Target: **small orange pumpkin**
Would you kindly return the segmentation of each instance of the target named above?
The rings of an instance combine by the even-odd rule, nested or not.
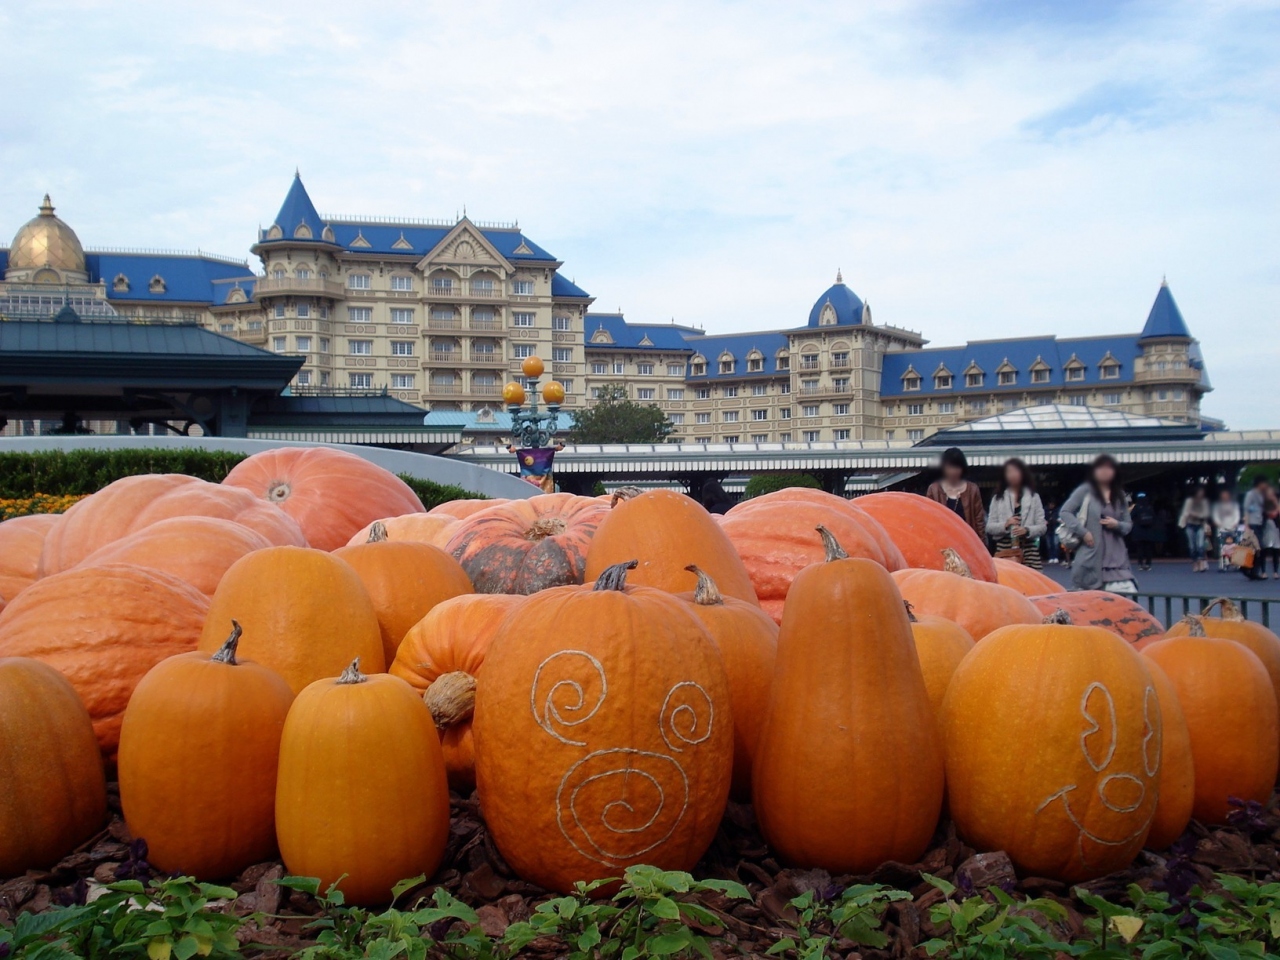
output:
[[[276,847],[274,820],[276,776],[281,733],[294,696],[287,683],[270,669],[235,657],[242,628],[233,621],[230,637],[213,656],[196,652],[171,657],[154,667],[139,683],[125,712],[120,740],[118,772],[122,808],[131,833],[146,840],[148,861],[163,871],[190,874],[207,881],[236,875],[247,866],[273,858]],[[174,784],[199,785],[176,799]]]
[[[1280,704],[1280,637],[1263,625],[1246,620],[1235,603],[1227,598],[1223,597],[1214,600],[1202,610],[1201,614],[1192,616],[1172,625],[1166,635],[1172,637],[1188,635],[1191,631],[1191,623],[1196,621],[1207,636],[1236,642],[1248,648],[1260,659],[1267,671]],[[1209,615],[1216,606],[1221,616],[1215,617]]]
[[[1155,661],[1144,655],[1143,660],[1154,685],[1160,705],[1162,721],[1160,792],[1146,846],[1153,850],[1163,850],[1183,834],[1191,820],[1195,798],[1195,782],[1194,761],[1189,731],[1176,691],[1168,677]]]
[[[387,540],[385,528],[376,523],[369,541],[359,545],[339,548],[332,555],[349,563],[364,584],[373,603],[381,632],[385,662],[389,664],[394,661],[398,647],[411,627],[418,622],[437,604],[447,599],[472,592],[471,582],[456,560],[441,549],[426,543]]]
[[[91,719],[72,686],[58,671],[40,661],[23,657],[1,657],[0,662],[0,769],[4,774],[4,787],[0,791],[0,876],[14,877],[30,869],[48,869],[101,828],[106,817],[106,789],[101,756]]]
[[[1013,623],[1039,624],[1044,616],[1029,599],[1011,588],[994,583],[974,579],[968,566],[955,550],[945,548],[947,570],[937,570],[916,568],[898,571],[892,575],[903,597],[918,614],[932,614],[951,620],[965,629],[976,642],[994,630]]]
[[[26,516],[15,517],[0,523],[0,596],[9,602],[39,577],[40,558],[44,542],[50,531],[60,521],[60,515],[50,514],[38,514]]]
[[[1058,583],[1039,571],[1014,560],[997,557],[993,560],[996,570],[998,583],[1012,588],[1029,597],[1059,593],[1062,589]]]
[[[235,619],[243,625],[245,634],[238,647],[242,655],[280,674],[297,694],[315,680],[336,675],[355,657],[360,657],[373,673],[385,670],[382,636],[372,599],[356,571],[343,560],[321,550],[292,547],[275,547],[254,552],[237,561],[225,574],[214,595],[197,649],[211,654],[222,646],[224,625]]]
[[[692,564],[689,570],[699,579],[695,591],[677,596],[687,601],[719,649],[728,680],[734,720],[733,796],[744,802],[750,802],[752,767],[769,698],[777,652],[778,626],[760,607],[736,598],[724,597],[711,577]]]
[[[985,543],[961,517],[943,505],[917,494],[891,491],[860,496],[855,504],[881,523],[901,552],[908,566],[936,570],[947,569],[942,551],[949,548],[959,555],[971,572],[973,578],[981,581],[995,583],[998,577],[993,559]]]
[[[444,549],[461,521],[454,517],[429,513],[412,513],[396,517],[384,518],[370,523],[354,534],[346,545],[353,546],[368,542],[375,526],[380,525],[388,540],[395,542],[404,541],[426,543]]]
[[[525,599],[520,595],[467,593],[439,603],[406,633],[389,672],[405,680],[424,698],[439,731],[450,787],[467,794],[475,787],[475,754],[471,727],[478,674],[498,627]]]
[[[926,615],[917,616],[907,603],[912,634],[930,703],[936,717],[941,718],[942,704],[951,679],[963,658],[974,648],[975,642],[965,630],[954,622],[938,616]]]
[[[348,902],[364,906],[390,901],[394,884],[418,874],[433,876],[443,857],[449,830],[449,795],[439,740],[427,708],[405,681],[386,674],[364,676],[353,662],[339,677],[315,681],[299,694],[289,712],[282,735],[276,795],[276,825],[281,856],[290,873],[320,878],[322,888],[336,882]]]
[[[1129,642],[1139,645],[1148,638],[1158,639],[1165,633],[1162,624],[1139,604],[1127,597],[1106,591],[1085,591],[1055,592],[1047,595],[1030,597],[1031,601],[1043,614],[1048,615],[1059,609],[1066,611],[1074,624],[1098,626],[1109,630]]]
[[[226,486],[245,489],[255,497],[274,504],[296,520],[311,547],[330,551],[344,545],[362,527],[377,519],[424,511],[421,502],[408,485],[393,473],[355,454],[329,447],[284,447],[258,452],[237,464],[222,482]]]

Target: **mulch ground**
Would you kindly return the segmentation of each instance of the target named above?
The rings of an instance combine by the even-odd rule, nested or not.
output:
[[[937,933],[927,915],[942,894],[921,879],[922,871],[950,881],[966,893],[996,885],[1013,893],[1053,898],[1067,907],[1068,919],[1060,933],[1067,938],[1083,928],[1081,909],[1067,885],[1043,878],[1017,876],[1004,853],[977,854],[957,838],[949,822],[942,824],[930,850],[917,864],[886,863],[866,876],[833,876],[825,871],[784,868],[772,857],[757,828],[750,806],[731,803],[712,847],[693,872],[697,877],[735,880],[750,889],[752,901],[731,900],[715,894],[702,895],[699,900],[721,918],[721,925],[701,930],[717,940],[716,953],[724,956],[761,955],[781,938],[794,935],[796,915],[788,901],[810,889],[822,897],[836,897],[851,883],[875,882],[908,891],[915,897],[889,906],[885,927],[891,942],[885,950],[868,950],[848,941],[835,943],[838,955],[897,959],[921,954],[917,946]],[[1131,883],[1181,896],[1194,885],[1212,886],[1214,873],[1230,873],[1261,882],[1280,880],[1280,816],[1275,799],[1266,810],[1253,803],[1237,812],[1230,827],[1208,828],[1194,822],[1184,836],[1162,855],[1144,851],[1130,869],[1079,886],[1117,901]],[[478,910],[485,933],[498,937],[510,923],[526,919],[535,906],[552,895],[516,877],[492,843],[475,799],[453,796],[450,840],[443,865],[422,892],[441,886]],[[53,868],[0,882],[0,924],[9,924],[17,913],[83,902],[95,884],[157,876],[145,859],[145,844],[131,837],[121,817],[117,793],[111,785],[109,826]],[[280,888],[273,882],[286,875],[282,863],[275,861],[254,865],[229,884],[240,895],[225,908],[242,916],[269,914],[260,926],[248,922],[241,930],[241,940],[266,947],[264,957],[285,956],[311,943],[304,929],[319,911],[311,897]],[[562,941],[547,937],[528,946],[523,955],[550,960],[567,952]]]

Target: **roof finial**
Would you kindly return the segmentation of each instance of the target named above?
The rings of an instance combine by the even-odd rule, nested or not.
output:
[[[296,179],[300,179],[300,171],[299,167],[295,166],[295,177]]]
[[[1167,280],[1167,274],[1162,274],[1162,280],[1161,287],[1168,287]]]
[[[40,216],[50,217],[54,216],[54,208],[51,202],[50,196],[47,192],[43,197],[43,201],[39,209]]]
[[[839,267],[837,271],[836,281],[835,281],[838,285],[843,283],[842,275],[842,271]]]

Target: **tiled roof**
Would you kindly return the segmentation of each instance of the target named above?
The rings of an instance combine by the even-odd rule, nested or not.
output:
[[[558,272],[552,275],[551,290],[552,298],[576,298],[589,299],[591,295],[568,279],[562,276]]]
[[[840,274],[838,272],[836,283],[821,295],[810,310],[807,326],[818,327],[824,308],[829,304],[835,312],[838,325],[862,324],[864,303],[852,290],[845,285]]]
[[[94,353],[101,354],[200,357],[227,357],[276,359],[276,355],[260,348],[211,332],[193,324],[160,324],[156,323],[12,321],[0,324],[0,353],[11,352],[75,354]]]
[[[780,375],[777,366],[777,352],[788,349],[788,334],[784,332],[761,332],[740,334],[688,337],[687,342],[691,348],[707,360],[707,374],[700,376],[689,376],[691,380],[739,379],[744,377]],[[758,350],[763,356],[762,371],[748,371],[748,356]],[[720,357],[726,353],[731,354],[735,361],[733,372],[720,373]]]
[[[1191,334],[1169,289],[1167,283],[1162,282],[1141,334],[1141,339],[1168,337],[1181,337],[1190,338]]]
[[[637,324],[627,322],[621,314],[589,313],[585,317],[584,334],[587,349],[609,349],[622,348],[634,350],[679,351],[690,353],[693,349],[686,341],[687,337],[702,335],[700,331],[695,328],[671,324]],[[605,342],[595,342],[594,338],[602,330],[608,334],[609,340]]]
[[[104,281],[108,300],[116,301],[221,303],[234,284],[214,284],[215,280],[241,279],[250,293],[257,278],[246,264],[198,255],[135,254],[131,253],[91,253],[86,253],[86,265],[91,282]],[[115,278],[122,275],[128,280],[128,291],[115,291]],[[164,284],[152,290],[151,281],[158,276]]]
[[[309,196],[301,180],[299,173],[295,172],[295,177],[280,209],[273,223],[279,226],[285,238],[293,238],[297,229],[304,225],[310,232],[309,239],[320,240],[324,224]]]

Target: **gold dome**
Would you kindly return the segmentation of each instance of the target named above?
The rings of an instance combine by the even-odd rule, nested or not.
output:
[[[46,193],[38,215],[19,229],[10,247],[8,271],[27,270],[37,271],[46,267],[59,271],[83,275],[86,271],[85,256],[78,237],[70,227],[55,215],[49,196]]]

